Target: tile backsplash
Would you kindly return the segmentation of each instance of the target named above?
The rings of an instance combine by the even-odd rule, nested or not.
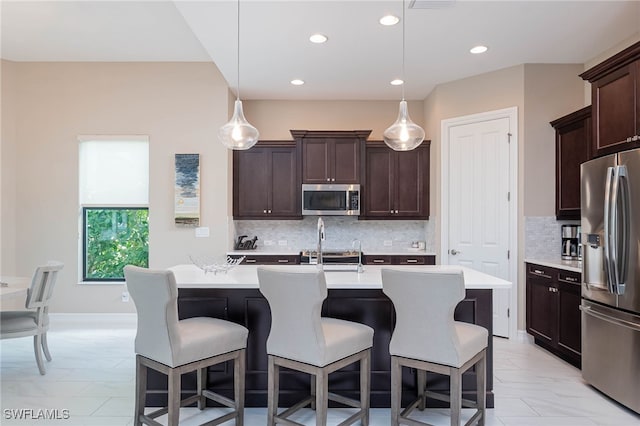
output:
[[[561,226],[567,224],[573,224],[580,225],[579,221],[556,220],[556,216],[531,216],[525,218],[525,258],[542,260],[547,259],[559,259],[561,256]]]
[[[350,249],[354,239],[361,239],[363,252],[400,251],[410,247],[412,241],[425,241],[427,252],[434,252],[435,219],[427,220],[406,221],[400,220],[359,220],[354,217],[338,216],[332,217],[324,216],[323,220],[325,224],[325,240],[322,247],[329,249]],[[308,216],[300,220],[234,220],[234,236],[247,235],[250,240],[254,236],[258,237],[257,245],[261,251],[298,251],[302,249],[315,249],[316,245],[317,226],[318,216]]]

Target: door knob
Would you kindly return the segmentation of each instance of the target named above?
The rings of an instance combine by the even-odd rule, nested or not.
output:
[[[450,252],[451,255],[456,255],[461,253],[462,252],[455,249],[451,249]]]

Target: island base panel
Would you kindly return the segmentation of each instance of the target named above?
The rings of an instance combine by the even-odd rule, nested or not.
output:
[[[245,406],[250,407],[267,407],[267,363],[266,344],[271,322],[268,303],[257,289],[198,289],[186,288],[179,290],[178,304],[180,319],[198,316],[206,316],[224,319],[244,325],[249,329],[246,366],[246,385]],[[390,407],[390,357],[388,351],[389,343],[395,322],[395,314],[392,303],[381,290],[331,289],[323,305],[322,315],[368,324],[375,330],[371,364],[371,407]],[[455,313],[456,320],[477,324],[486,327],[492,336],[492,289],[473,289],[466,291],[466,297],[457,307]],[[308,375],[282,368],[280,378],[280,403],[282,407],[291,406],[309,394],[310,380]],[[332,391],[355,399],[359,399],[359,365],[355,364],[333,373],[328,380]],[[229,362],[208,368],[208,388],[233,398],[233,364]],[[166,402],[167,379],[163,375],[149,370],[147,406],[164,406]],[[406,406],[415,399],[417,379],[415,369],[404,368],[402,405]],[[493,381],[493,345],[490,337],[487,353],[487,382],[486,395],[488,408],[494,408]],[[428,372],[427,385],[429,390],[445,393],[449,391],[449,377]],[[472,369],[463,375],[463,398],[476,400],[475,373]],[[183,398],[195,394],[196,378],[195,373],[182,376]],[[429,399],[428,407],[445,407],[446,403]]]

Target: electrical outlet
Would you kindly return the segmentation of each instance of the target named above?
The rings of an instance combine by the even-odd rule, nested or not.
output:
[[[195,228],[195,237],[198,238],[206,238],[210,236],[210,234],[209,227],[199,227]]]
[[[129,293],[127,291],[123,291],[125,292],[122,292],[121,299],[122,302],[129,302]]]
[[[383,244],[385,247],[389,247],[392,246],[392,240],[384,240]]]
[[[274,241],[272,240],[264,240],[264,245],[267,246],[272,246],[274,245]]]
[[[278,240],[278,245],[281,246],[287,246],[287,240]]]

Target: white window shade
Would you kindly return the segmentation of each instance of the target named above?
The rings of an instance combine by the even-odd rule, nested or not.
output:
[[[80,205],[148,205],[149,181],[149,167],[148,138],[140,136],[126,137],[101,136],[99,137],[79,137],[80,144],[79,155],[79,190]]]

